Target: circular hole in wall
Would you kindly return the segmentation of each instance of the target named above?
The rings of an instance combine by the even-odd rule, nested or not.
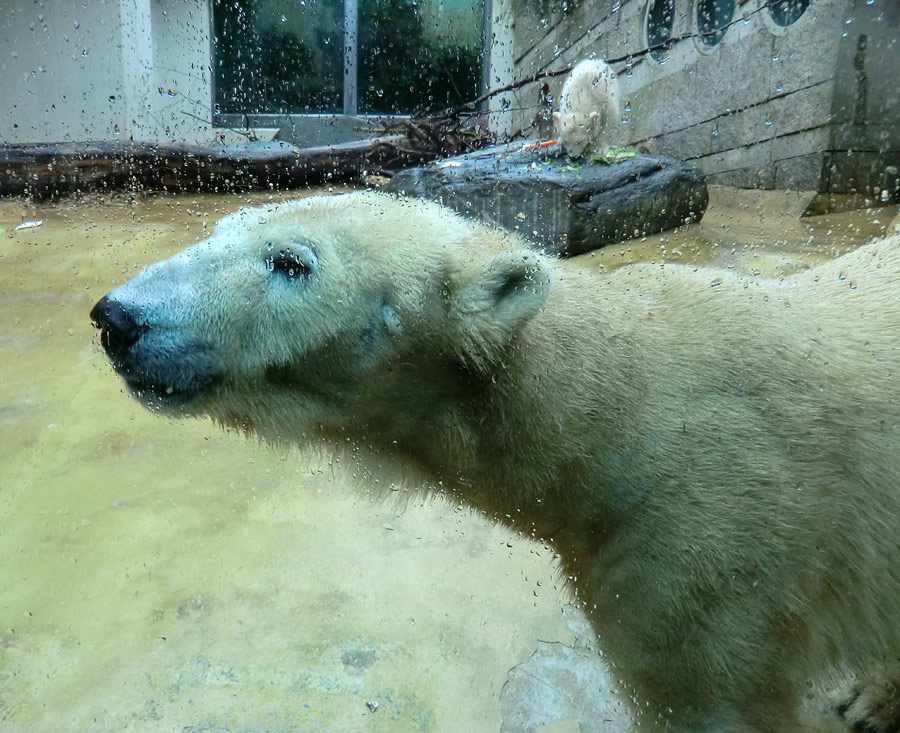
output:
[[[647,47],[651,49],[650,56],[657,61],[662,61],[668,56],[674,21],[674,0],[648,0],[646,8],[645,29]]]
[[[733,17],[735,8],[735,0],[695,0],[695,26],[700,46],[711,47],[717,45],[725,35],[727,28]]]
[[[801,17],[808,7],[811,0],[771,0],[767,3],[770,16],[773,22],[777,25],[783,27],[789,26],[795,22]]]

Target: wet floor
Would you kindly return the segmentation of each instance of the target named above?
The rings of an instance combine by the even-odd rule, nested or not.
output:
[[[202,730],[439,731],[499,730],[503,721],[555,722],[525,708],[551,709],[536,689],[500,700],[510,672],[539,649],[583,647],[548,547],[516,537],[455,505],[405,494],[377,504],[353,480],[351,466],[332,466],[328,455],[280,453],[202,421],[174,422],[151,415],[124,393],[101,352],[87,315],[94,301],[143,266],[202,238],[218,218],[241,205],[269,200],[267,195],[91,198],[48,206],[0,200],[0,653],[0,730]],[[706,219],[679,232],[611,247],[578,260],[587,267],[606,268],[641,259],[712,263],[773,276],[813,264],[883,234],[898,207],[800,219],[808,196],[716,189]],[[617,730],[614,723],[591,725],[576,712],[584,730]],[[15,231],[22,221],[43,221],[39,226]]]

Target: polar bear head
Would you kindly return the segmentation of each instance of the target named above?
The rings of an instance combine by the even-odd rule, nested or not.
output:
[[[90,313],[112,364],[136,397],[152,409],[180,415],[209,415],[227,425],[261,433],[270,439],[294,441],[308,431],[341,432],[355,419],[376,420],[375,412],[403,412],[403,404],[382,404],[387,394],[408,394],[410,402],[423,398],[417,391],[459,370],[485,371],[500,358],[520,327],[540,309],[550,291],[551,265],[543,256],[524,248],[515,237],[466,220],[433,204],[369,192],[327,197],[315,197],[243,210],[222,218],[211,237],[149,267],[99,301]],[[400,373],[406,385],[396,392]]]

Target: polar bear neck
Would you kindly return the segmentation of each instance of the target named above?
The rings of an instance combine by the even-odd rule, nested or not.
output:
[[[621,371],[629,367],[632,345],[600,310],[583,308],[577,292],[596,284],[591,277],[570,273],[556,280],[550,305],[528,321],[505,350],[501,359],[486,370],[472,369],[453,357],[422,348],[416,337],[385,373],[390,376],[368,388],[350,422],[327,432],[326,439],[336,443],[350,435],[361,444],[406,462],[412,460],[438,483],[469,504],[511,527],[558,541],[560,533],[585,534],[574,527],[563,527],[563,514],[571,525],[571,504],[587,508],[582,517],[598,541],[606,532],[604,526],[626,511],[624,492],[596,490],[605,479],[597,473],[594,447],[599,441],[612,445],[622,439],[595,426],[589,433],[583,428],[591,415],[610,415],[619,412]],[[579,405],[577,410],[559,412],[559,404]],[[638,494],[628,492],[630,503]]]

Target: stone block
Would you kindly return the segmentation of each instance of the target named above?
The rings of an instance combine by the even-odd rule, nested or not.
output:
[[[454,209],[521,233],[544,251],[564,256],[577,255],[610,243],[667,230],[701,218],[709,201],[705,178],[696,167],[682,161],[658,156],[640,155],[613,164],[570,162],[560,145],[526,149],[522,140],[397,173],[388,187],[393,192],[436,200]]]

